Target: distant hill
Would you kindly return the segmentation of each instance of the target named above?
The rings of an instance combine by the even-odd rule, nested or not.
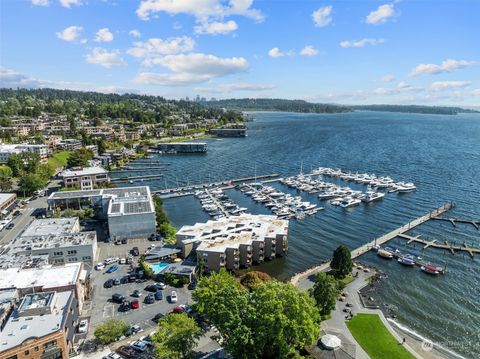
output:
[[[396,112],[409,113],[430,114],[453,115],[460,113],[478,113],[480,112],[471,109],[467,109],[456,107],[429,106],[412,105],[359,105],[350,107],[356,110],[375,111]]]
[[[281,111],[288,112],[311,113],[332,113],[351,112],[352,108],[341,105],[329,104],[311,103],[306,101],[300,100],[272,99],[263,98],[258,99],[252,98],[245,98],[241,99],[228,99],[202,102],[202,104],[208,107],[234,109],[244,111]]]

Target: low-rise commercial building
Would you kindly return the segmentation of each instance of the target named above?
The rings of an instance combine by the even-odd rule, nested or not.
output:
[[[101,167],[76,167],[65,170],[60,175],[63,180],[64,187],[69,188],[78,188],[82,190],[91,190],[100,185],[104,184],[108,184],[110,181],[108,174],[108,171]]]
[[[288,220],[279,220],[276,216],[266,215],[258,215],[244,214],[244,215],[220,219],[216,221],[211,220],[205,223],[197,223],[192,226],[184,226],[176,234],[177,246],[181,248],[184,258],[188,257],[191,253],[196,252],[197,262],[202,261],[207,270],[217,271],[223,268],[230,270],[236,270],[242,267],[248,267],[253,263],[259,263],[285,254],[288,249]]]
[[[3,218],[9,214],[9,212],[13,209],[17,197],[15,193],[0,193],[0,218]]]
[[[7,321],[0,335],[0,358],[5,359],[68,359],[71,350],[79,313],[77,302],[72,292],[44,292],[26,295]]]
[[[156,233],[156,229],[155,210],[149,186],[140,186],[138,187],[130,187],[81,191],[56,192],[52,193],[48,199],[49,208],[52,210],[67,208],[78,208],[82,206],[89,206],[96,209],[98,217],[107,220],[110,238],[114,240],[119,239],[148,238]]]
[[[96,258],[97,246],[97,237],[95,231],[80,232],[80,226],[78,216],[73,218],[58,218],[38,219],[34,220],[16,240],[11,245],[8,255],[13,258],[17,255],[22,256],[48,256],[49,263],[54,264],[72,263],[81,261],[86,263],[92,265]]]

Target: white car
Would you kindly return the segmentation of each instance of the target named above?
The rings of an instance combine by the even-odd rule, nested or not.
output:
[[[114,352],[109,353],[106,357],[105,355],[102,359],[123,359],[123,357],[118,354]]]
[[[84,319],[80,321],[78,328],[78,333],[86,333],[88,329],[88,320],[86,319]]]
[[[105,268],[105,264],[103,263],[98,263],[95,267],[95,269],[99,271]]]
[[[121,258],[119,263],[122,264],[126,264],[127,261],[126,258]]]
[[[171,304],[172,303],[176,303],[177,301],[178,300],[176,291],[172,291],[170,297]]]

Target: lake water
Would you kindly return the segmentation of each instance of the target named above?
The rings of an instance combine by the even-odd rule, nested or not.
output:
[[[156,189],[249,176],[256,174],[278,173],[282,175],[299,174],[302,163],[304,173],[315,167],[323,166],[390,176],[396,180],[411,181],[417,185],[417,192],[409,194],[388,194],[381,202],[371,205],[361,205],[349,210],[324,204],[326,210],[300,221],[290,220],[288,256],[256,267],[283,280],[330,257],[333,250],[341,243],[353,249],[400,226],[448,201],[454,201],[457,207],[447,215],[480,220],[480,114],[463,114],[454,116],[387,113],[379,112],[356,112],[343,114],[255,113],[246,138],[208,139],[208,153],[204,155],[173,155],[157,156],[160,160],[171,164],[164,172],[164,179],[142,182]],[[376,291],[375,298],[393,308],[399,323],[424,336],[467,357],[480,357],[480,256],[472,260],[468,254],[451,254],[441,250],[429,249],[423,251],[417,246],[417,251],[426,260],[441,266],[447,265],[448,275],[432,277],[423,273],[417,268],[406,268],[393,261],[386,261],[371,253],[366,254],[358,260],[374,266],[385,272],[388,277]],[[409,233],[428,239],[447,240],[480,246],[480,231],[467,224],[458,224],[455,229],[449,222],[430,221]],[[193,196],[164,201],[168,216],[176,227],[209,219]],[[271,213],[263,206],[256,203],[239,191],[231,190],[227,193],[236,203],[249,208],[251,213]],[[327,180],[365,190],[365,186],[326,178]],[[320,204],[315,195],[301,194],[304,198]],[[278,183],[273,185],[285,192],[297,193]],[[389,243],[402,247],[406,241],[398,239]],[[153,174],[161,170],[149,170],[144,174]]]

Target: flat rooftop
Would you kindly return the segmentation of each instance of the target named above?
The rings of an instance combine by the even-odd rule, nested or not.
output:
[[[17,289],[23,289],[31,287],[40,287],[44,290],[52,288],[74,285],[80,277],[82,273],[82,262],[76,262],[74,263],[70,263],[59,266],[58,265],[54,266],[49,265],[39,268],[28,269],[14,268],[9,268],[4,270],[0,270],[0,291],[16,288]]]
[[[133,187],[128,187],[107,189],[89,190],[83,190],[60,192],[54,192],[49,196],[48,200],[55,200],[85,198],[111,196],[122,197],[126,197],[130,198],[143,196],[144,197],[150,195],[150,190],[148,186],[137,186]]]
[[[103,174],[108,174],[108,171],[101,167],[86,167],[82,168],[73,168],[64,170],[60,175],[62,177],[66,178],[70,177],[87,176]]]
[[[78,217],[73,217],[71,218],[57,218],[37,219],[32,222],[24,231],[21,235],[22,238],[31,237],[43,236],[67,234],[78,232],[78,229],[74,228],[79,226],[79,221]]]
[[[40,338],[51,334],[63,329],[64,323],[68,314],[69,304],[72,296],[72,292],[51,292],[47,293],[39,293],[27,295],[18,309],[13,312],[0,335],[0,353],[20,345],[28,339],[35,337]],[[30,315],[27,309],[40,309],[45,308],[49,306],[50,310],[42,310],[40,315]]]
[[[0,205],[6,202],[12,198],[16,196],[15,194],[11,193],[0,193]]]

